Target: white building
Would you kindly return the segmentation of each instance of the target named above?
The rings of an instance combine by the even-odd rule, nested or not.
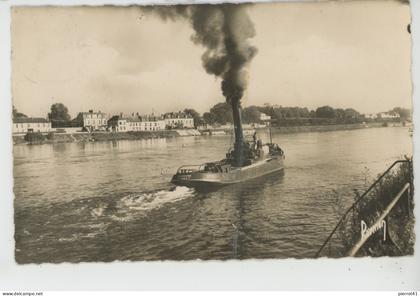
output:
[[[171,112],[163,115],[164,120],[165,122],[166,128],[172,129],[177,128],[194,128],[194,120],[192,116],[183,112]]]
[[[265,121],[267,122],[271,120],[271,116],[268,115],[264,113],[260,112],[260,119],[261,121]]]
[[[271,120],[271,116],[267,115],[266,113],[260,112],[260,120],[266,125],[264,126],[269,126]],[[259,125],[258,124],[254,124],[254,127],[259,127]]]
[[[165,121],[161,117],[152,115],[139,116],[139,115],[129,117],[125,117],[121,114],[122,115],[116,115],[112,117],[108,121],[108,128],[112,131],[116,132],[139,131],[157,131],[165,129]]]
[[[110,131],[117,132],[123,132],[128,131],[127,122],[127,118],[123,118],[122,116],[114,115],[116,116],[112,116],[107,122],[107,125]]]
[[[89,112],[80,112],[76,118],[73,120],[75,121],[77,126],[83,127],[85,129],[89,131],[100,130],[105,130],[107,126],[107,118],[106,114],[99,111],[97,112],[92,111],[94,110],[89,110]]]
[[[364,118],[372,119],[376,119],[377,118],[377,114],[376,114],[370,113],[372,114],[367,114],[363,115],[366,117]]]
[[[382,119],[396,119],[400,118],[400,115],[398,113],[390,112],[383,112],[378,114],[378,117]]]
[[[47,133],[51,131],[51,122],[46,119],[42,118],[33,118],[21,117],[23,118],[19,118],[13,119],[13,126],[12,131],[14,134],[32,132],[36,132]]]

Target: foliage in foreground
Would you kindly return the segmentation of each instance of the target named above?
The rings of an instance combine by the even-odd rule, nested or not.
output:
[[[370,228],[384,211],[405,184],[411,180],[412,176],[412,167],[410,162],[406,162],[398,165],[388,174],[364,197],[355,206],[337,230],[335,239],[339,241],[342,247],[336,250],[336,255],[345,256],[361,237],[361,221],[364,221]],[[413,189],[403,194],[386,219],[386,241],[383,240],[384,230],[383,228],[371,236],[357,254],[357,256],[396,256],[409,255],[413,254],[415,237],[414,230],[414,217],[413,210],[414,206],[413,197]],[[344,207],[342,198],[336,193],[335,211],[339,220],[347,209]],[[355,189],[355,194],[354,201],[358,200],[360,196]]]

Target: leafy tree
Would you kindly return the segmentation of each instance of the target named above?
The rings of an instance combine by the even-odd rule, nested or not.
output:
[[[308,108],[306,107],[302,108],[299,108],[299,117],[304,118],[309,118],[310,116],[310,112]]]
[[[198,112],[196,110],[192,109],[184,109],[184,112],[189,115],[193,117],[194,121],[194,125],[195,127],[203,125],[204,122],[202,118]]]
[[[210,113],[214,114],[213,115],[214,121],[218,123],[223,125],[227,123],[231,123],[233,122],[232,109],[230,104],[223,102],[225,103],[219,103],[215,105],[210,109]]]
[[[64,104],[60,103],[56,103],[51,106],[50,111],[52,112],[48,113],[48,117],[52,124],[52,127],[64,127],[70,125],[70,122],[71,118],[68,112],[68,109]]]
[[[22,118],[27,118],[28,116],[22,113],[18,112],[16,108],[14,107],[16,106],[13,106],[12,113],[13,119]]]
[[[356,123],[365,120],[363,116],[357,111],[351,108],[344,109],[338,108],[338,109],[328,106],[324,106],[320,107],[315,110],[310,110],[305,107],[285,107],[277,105],[264,104],[264,106],[251,106],[243,109],[242,114],[242,119],[244,123],[260,122],[260,113],[264,113],[270,116],[277,125],[291,126],[306,125],[319,125],[345,123]],[[217,123],[224,124],[228,122],[232,122],[231,108],[229,104],[223,103],[219,103],[212,107],[210,111],[203,114],[203,118],[206,123],[211,124]],[[405,112],[398,109],[394,112],[400,112],[407,116]],[[410,114],[409,109],[407,114]]]
[[[338,108],[339,109],[335,109],[335,118],[339,120],[344,120],[346,117],[346,111],[344,109]]]
[[[251,107],[244,108],[242,111],[242,118],[243,122],[248,123],[259,123],[261,122],[260,117],[261,113],[258,108],[259,107],[253,106],[249,106]]]
[[[273,119],[278,120],[278,121],[290,118],[296,119],[301,118],[306,118],[315,117],[312,113],[315,111],[309,111],[309,109],[305,107],[304,108],[300,107],[290,107],[276,106],[272,106],[267,104],[262,107],[257,107],[259,111],[268,115]]]
[[[216,119],[214,114],[209,112],[205,112],[203,115],[203,119],[206,124],[210,124],[211,125],[216,123]]]
[[[333,108],[329,106],[324,106],[316,109],[316,116],[320,118],[334,118],[336,117],[336,113],[334,109],[335,108]]]
[[[278,108],[274,108],[273,111],[273,118],[274,118],[279,121],[280,120],[284,119],[286,116],[285,112],[282,111],[284,111],[282,107]]]
[[[348,108],[344,110],[346,120],[347,119],[356,119],[360,117],[361,116],[360,113],[355,110],[351,108]]]
[[[358,120],[361,116],[361,114],[355,110],[351,108],[343,109],[340,108],[336,109],[333,108],[334,112],[334,115],[335,123],[354,123],[358,121]],[[328,117],[324,116],[320,118],[330,118],[332,117]],[[330,110],[329,112],[332,114]],[[325,113],[325,108],[324,111]]]
[[[269,104],[265,104],[265,105],[261,107],[257,107],[259,111],[268,115],[272,117],[273,118],[275,118],[274,109],[274,107]]]
[[[45,138],[42,134],[41,132],[29,132],[24,136],[24,140],[31,143],[37,142],[41,142],[45,140]]]
[[[392,109],[392,112],[394,112],[400,115],[400,118],[404,120],[411,120],[411,110],[409,109],[398,107],[396,107]]]
[[[309,116],[311,118],[315,118],[316,117],[316,113],[315,110],[311,110]]]

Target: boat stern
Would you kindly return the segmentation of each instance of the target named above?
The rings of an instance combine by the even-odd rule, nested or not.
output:
[[[203,166],[183,166],[178,169],[176,174],[171,178],[171,183],[179,186],[194,187],[194,188],[203,187],[203,188],[224,185],[224,181],[223,174],[220,172],[207,171],[199,168]]]
[[[191,177],[191,176],[194,172],[198,172],[200,166],[196,165],[186,165],[179,168],[176,173],[171,179],[171,183],[180,186],[186,186],[190,187],[189,185]]]

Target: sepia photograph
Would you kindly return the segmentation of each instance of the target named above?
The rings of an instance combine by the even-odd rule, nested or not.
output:
[[[15,259],[18,264],[65,263],[128,261],[164,261],[272,259],[413,256],[415,247],[413,165],[413,135],[411,59],[411,16],[409,1],[400,0],[328,1],[162,5],[36,6],[14,5],[11,9],[11,70],[14,218]]]

